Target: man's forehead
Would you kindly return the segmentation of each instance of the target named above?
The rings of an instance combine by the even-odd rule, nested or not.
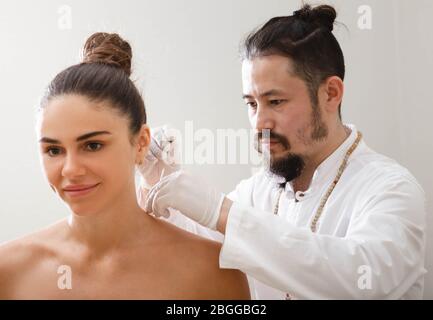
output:
[[[242,62],[242,70],[246,72],[257,71],[275,70],[280,70],[286,72],[290,74],[294,74],[294,68],[292,60],[290,58],[279,55],[266,55],[264,56],[258,56],[251,59],[244,59]]]
[[[284,93],[288,93],[303,86],[303,81],[297,76],[291,74],[288,69],[288,65],[285,64],[279,68],[263,66],[256,70],[252,70],[251,67],[246,65],[242,75],[243,93],[244,96],[252,94],[256,96],[265,96],[278,95]]]

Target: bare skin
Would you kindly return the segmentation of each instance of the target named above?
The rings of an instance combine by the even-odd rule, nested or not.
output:
[[[240,271],[219,269],[219,254],[221,245],[194,235],[147,214],[138,205],[134,180],[135,168],[147,151],[150,139],[149,128],[145,125],[131,138],[128,119],[118,114],[107,101],[95,102],[77,94],[53,98],[42,112],[38,128],[41,162],[50,187],[69,206],[71,214],[68,218],[31,235],[0,245],[0,299],[250,299],[247,279]],[[61,265],[70,267],[72,288],[68,290],[68,270],[61,270]]]
[[[69,224],[64,220],[36,233],[0,246],[0,299],[250,299],[246,277],[238,270],[223,270],[218,267],[220,244],[202,238],[177,228],[164,221],[149,216],[143,212],[141,222],[135,234],[130,234],[112,248],[106,249],[101,253],[74,239]],[[64,273],[58,274],[61,265],[71,266],[72,276],[72,289],[59,289],[58,282]]]

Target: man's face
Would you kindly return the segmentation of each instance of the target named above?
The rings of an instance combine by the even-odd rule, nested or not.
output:
[[[294,75],[291,62],[288,58],[276,55],[270,55],[243,61],[242,69],[243,95],[245,102],[248,106],[249,119],[252,126],[256,131],[257,137],[263,148],[269,148],[271,161],[271,171],[283,177],[288,181],[292,180],[301,174],[306,161],[314,154],[318,146],[318,142],[327,136],[327,128],[320,115],[320,107],[313,108],[306,84],[302,79]],[[261,132],[268,129],[270,134],[269,142],[263,139]],[[259,145],[258,150],[262,151]]]

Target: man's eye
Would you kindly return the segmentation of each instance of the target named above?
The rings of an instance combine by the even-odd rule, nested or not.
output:
[[[258,105],[254,102],[249,101],[251,102],[246,102],[246,105],[251,108],[256,108],[257,106]]]
[[[85,145],[85,149],[92,152],[100,150],[102,148],[102,144],[97,142],[90,142]]]
[[[61,154],[61,149],[57,147],[48,147],[45,152],[51,157],[53,157],[57,156]]]
[[[271,105],[276,106],[281,104],[286,100],[281,100],[282,99],[278,100],[271,100],[270,103]]]

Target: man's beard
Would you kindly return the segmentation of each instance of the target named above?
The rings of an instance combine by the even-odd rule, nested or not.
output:
[[[267,156],[269,156],[269,167],[268,169],[271,173],[284,178],[285,182],[282,184],[284,185],[289,182],[300,176],[305,164],[303,158],[299,155],[291,153],[286,154],[282,158],[276,159],[269,153]],[[263,153],[261,141],[264,139],[269,139],[273,141],[277,141],[279,143],[283,146],[285,150],[290,150],[290,144],[287,138],[274,132],[269,130],[269,132],[260,132],[256,134],[256,148],[259,153]],[[267,149],[266,153],[270,152]],[[267,136],[264,138],[263,136]]]
[[[279,159],[274,159],[271,157],[270,161],[269,170],[271,173],[284,178],[285,182],[282,184],[284,185],[288,182],[290,182],[300,176],[305,166],[304,159],[299,155],[290,153]]]
[[[284,187],[288,183],[299,177],[302,173],[305,166],[305,161],[303,156],[289,152],[281,158],[276,159],[269,153],[269,171],[273,174],[278,176],[284,178],[284,182],[280,184],[280,187]],[[319,109],[313,107],[313,112],[311,125],[313,129],[311,135],[311,139],[314,141],[319,141],[325,139],[328,134],[328,129],[325,123],[323,123],[320,114]],[[290,151],[291,148],[290,143],[286,137],[269,130],[265,134],[265,139],[268,139],[279,142],[283,146],[285,150]],[[261,142],[263,138],[263,132],[256,133],[256,148],[260,154],[263,152]]]

